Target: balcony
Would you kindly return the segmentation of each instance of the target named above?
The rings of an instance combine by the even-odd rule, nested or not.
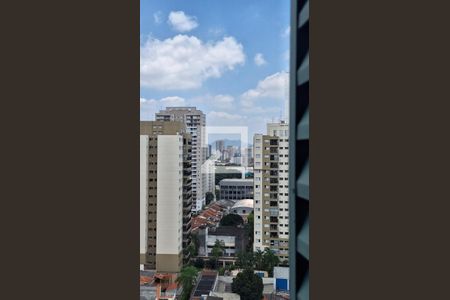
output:
[[[192,201],[191,203],[185,206],[183,204],[183,212],[187,213],[185,212],[190,212],[192,208]]]
[[[270,201],[270,207],[278,207],[278,202],[276,201]]]

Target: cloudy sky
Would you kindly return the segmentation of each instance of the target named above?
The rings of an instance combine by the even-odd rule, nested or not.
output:
[[[207,117],[207,125],[216,126],[248,126],[250,137],[255,133],[265,133],[266,123],[286,116],[286,105],[288,94],[289,0],[189,0],[141,0],[140,92],[140,110],[141,120],[153,120],[155,112],[168,106],[195,106],[203,111]]]

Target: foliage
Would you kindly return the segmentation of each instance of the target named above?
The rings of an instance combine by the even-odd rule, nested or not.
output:
[[[259,276],[254,273],[252,269],[244,269],[244,271],[239,273],[233,280],[232,285],[232,292],[236,293],[240,295],[241,300],[259,300],[262,298],[263,288],[263,284],[262,280]]]
[[[195,267],[199,269],[203,269],[205,266],[205,261],[201,258],[196,258],[193,264]]]
[[[280,260],[278,256],[271,250],[268,248],[266,248],[263,253],[263,258],[262,265],[263,269],[267,271],[269,275],[269,277],[272,277],[273,275],[273,268],[278,265],[280,264]]]
[[[254,269],[258,270],[267,271],[270,277],[274,276],[273,275],[273,271],[274,267],[280,264],[280,260],[278,256],[274,252],[268,248],[263,251],[259,250],[255,252],[241,252],[237,254],[236,265],[238,268],[249,269]]]
[[[206,205],[209,205],[214,199],[214,194],[210,192],[207,192],[205,196],[206,200]]]
[[[219,275],[222,276],[223,276],[225,272],[225,268],[221,267],[220,267],[218,271]]]
[[[236,266],[240,268],[253,268],[254,266],[254,253],[252,252],[239,252],[238,254],[237,252]]]
[[[258,270],[262,270],[264,269],[263,258],[264,253],[260,250],[256,250],[258,251],[254,252],[254,259],[255,269]]]
[[[244,222],[243,218],[240,216],[236,214],[228,214],[221,219],[220,224],[222,226],[235,226],[242,225]]]
[[[192,251],[191,253],[190,251],[191,257],[193,257],[198,255],[199,241],[199,239],[198,234],[191,234],[191,244],[187,247],[188,251],[190,248]],[[192,248],[189,247],[192,245]]]
[[[225,245],[223,241],[221,240],[216,240],[211,252],[211,255],[217,260],[219,257],[224,255],[225,251]]]
[[[183,290],[181,298],[183,300],[188,300],[193,287],[195,284],[198,272],[198,271],[195,267],[191,266],[187,266],[182,269],[178,278],[177,277],[177,282],[182,285],[183,289]]]
[[[216,269],[218,265],[218,259],[214,258],[216,257],[211,257],[207,262],[206,264],[208,268],[212,269]]]

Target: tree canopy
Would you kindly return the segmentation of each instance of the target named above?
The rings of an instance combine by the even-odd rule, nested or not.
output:
[[[182,269],[178,278],[177,277],[177,282],[182,285],[183,289],[182,296],[181,295],[182,300],[188,300],[193,287],[196,281],[197,276],[198,272],[197,268],[196,268],[192,266],[187,266]]]
[[[263,284],[262,280],[259,276],[254,273],[252,269],[245,269],[244,271],[239,273],[233,280],[232,285],[232,292],[239,294],[242,300],[259,300],[262,298],[263,290]]]
[[[206,192],[205,197],[206,205],[209,205],[214,199],[214,194],[211,192]]]
[[[268,248],[263,251],[259,250],[255,252],[243,252],[237,253],[236,266],[240,268],[249,268],[258,270],[267,271],[270,277],[273,276],[273,271],[274,267],[280,264],[280,260],[278,256],[274,252]]]
[[[244,222],[243,218],[240,216],[236,214],[228,214],[221,219],[220,224],[222,226],[235,226],[242,225]]]

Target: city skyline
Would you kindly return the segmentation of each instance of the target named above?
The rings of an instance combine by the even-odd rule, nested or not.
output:
[[[288,96],[289,1],[245,1],[245,3],[236,1],[211,1],[207,3],[198,1],[182,2],[184,1],[154,2],[141,0],[141,57],[140,120],[154,120],[155,113],[170,106],[194,106],[205,113],[208,126],[248,126],[250,141],[253,134],[265,132],[266,123],[287,119],[286,105]]]

